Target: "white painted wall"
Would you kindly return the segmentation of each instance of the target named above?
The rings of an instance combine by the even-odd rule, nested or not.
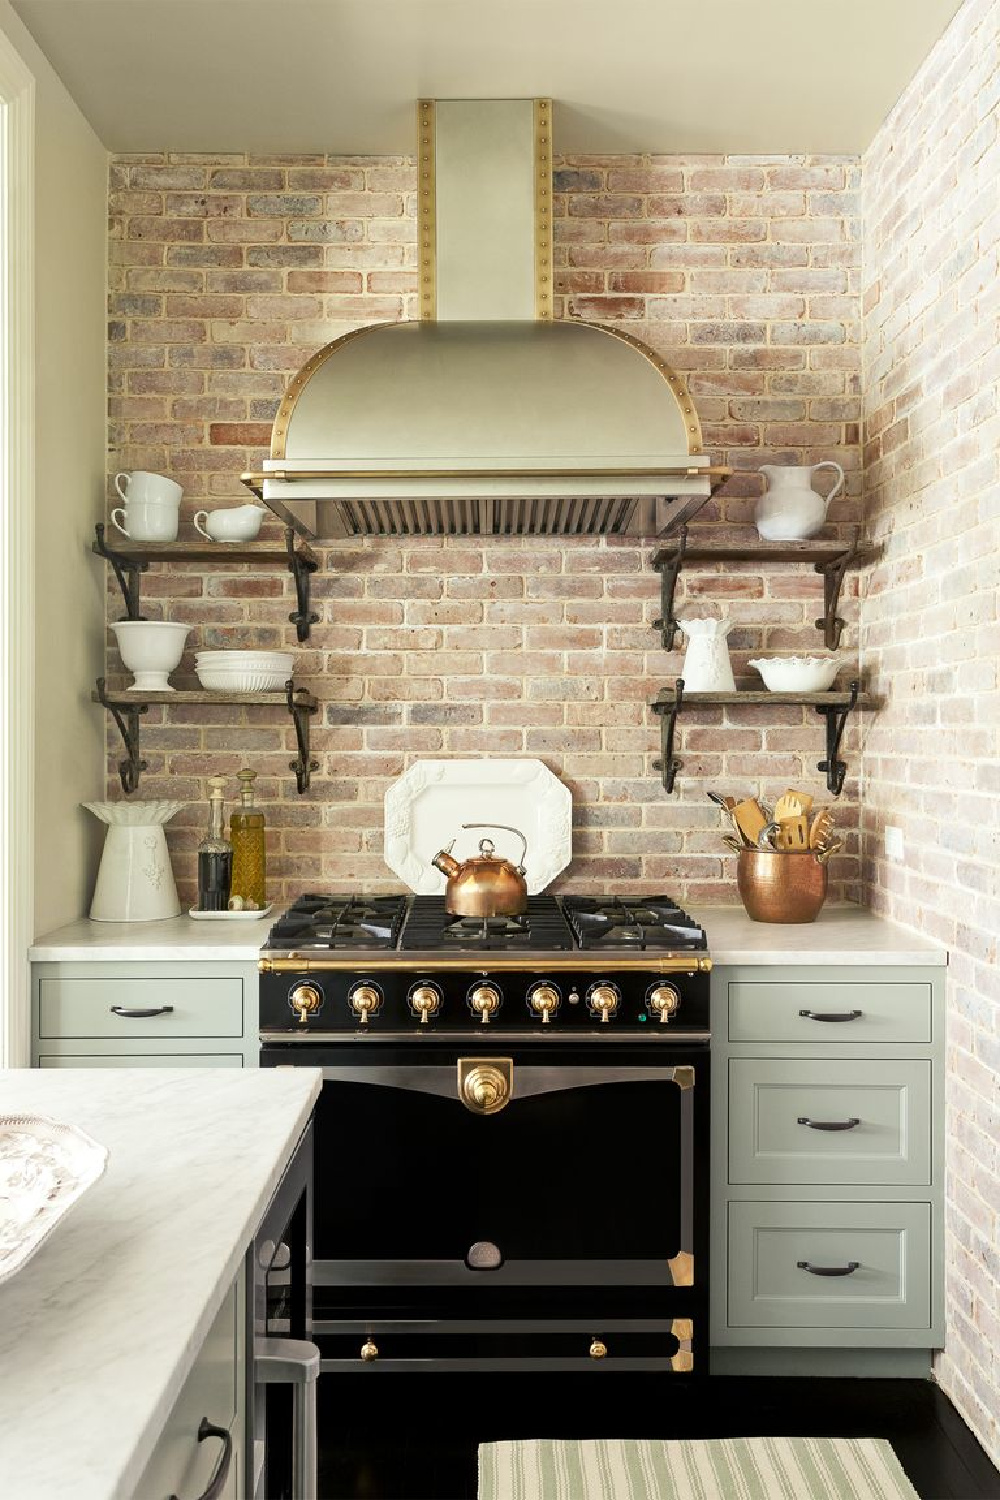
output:
[[[35,683],[36,802],[35,933],[41,933],[85,911],[103,831],[78,803],[103,795],[105,714],[89,701],[90,688],[103,666],[105,568],[87,554],[95,522],[103,515],[105,487],[107,152],[6,0],[0,0],[0,27],[35,76],[36,492],[36,638]]]

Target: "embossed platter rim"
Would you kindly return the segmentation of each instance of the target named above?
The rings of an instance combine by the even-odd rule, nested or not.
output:
[[[537,758],[483,758],[419,759],[387,789],[384,801],[385,864],[417,894],[436,895],[444,893],[446,878],[430,864],[435,853],[455,838],[455,857],[462,860],[476,853],[480,837],[494,837],[498,856],[520,857],[520,843],[510,835],[482,830],[462,830],[463,822],[494,822],[519,828],[527,838],[526,879],[530,895],[544,890],[570,863],[572,856],[572,797],[569,789]]]
[[[105,1173],[109,1151],[80,1128],[39,1114],[4,1114],[0,1116],[0,1284],[15,1274],[34,1254],[80,1197]],[[19,1213],[16,1209],[17,1193],[10,1185],[14,1172],[10,1164],[18,1161],[33,1162],[41,1174],[43,1168],[55,1177],[50,1190],[36,1189],[36,1205],[32,1210],[30,1197]],[[34,1152],[14,1151],[14,1136],[35,1136]]]

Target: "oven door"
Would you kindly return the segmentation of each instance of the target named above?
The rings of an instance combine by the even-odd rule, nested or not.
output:
[[[620,1290],[623,1305],[634,1288],[688,1288],[707,1281],[707,1266],[696,1263],[696,1227],[707,1223],[708,1053],[707,1047],[620,1046],[599,1061],[585,1046],[563,1049],[555,1060],[550,1046],[476,1046],[470,1045],[268,1045],[262,1051],[263,1066],[299,1063],[323,1067],[324,1086],[316,1112],[315,1249],[313,1285],[400,1292],[533,1289],[550,1309],[583,1289]]]

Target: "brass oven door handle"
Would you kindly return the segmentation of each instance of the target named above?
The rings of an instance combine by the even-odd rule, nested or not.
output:
[[[172,1013],[175,1008],[171,1005],[144,1008],[139,1006],[133,1008],[113,1005],[109,1008],[111,1013],[121,1018],[132,1019],[146,1019]]]
[[[846,1120],[840,1121],[818,1121],[805,1116],[797,1117],[797,1123],[810,1129],[829,1132],[848,1131],[854,1129],[861,1123],[859,1117],[850,1117]]]

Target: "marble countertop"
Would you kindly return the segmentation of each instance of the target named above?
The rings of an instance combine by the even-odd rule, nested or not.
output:
[[[690,912],[707,933],[710,954],[715,965],[904,965],[946,966],[948,951],[936,942],[903,928],[864,908],[855,905],[835,906],[825,905],[814,922],[799,924],[759,923],[751,920],[741,907],[696,907]]]
[[[143,922],[94,922],[85,917],[37,938],[28,951],[29,962],[75,962],[186,961],[255,962],[271,927],[283,912],[285,906],[274,906],[266,917],[255,919],[220,920],[195,920],[185,914],[165,921]]]
[[[740,906],[699,907],[690,912],[708,933],[709,951],[715,964],[757,964],[946,965],[947,953],[940,945],[859,906],[826,906],[814,923],[788,925],[752,922]],[[275,907],[266,919],[250,922],[203,922],[183,916],[160,923],[94,923],[84,918],[37,939],[28,952],[30,961],[75,962],[256,961],[261,946],[284,907]]]
[[[285,1070],[0,1070],[0,1110],[43,1114],[81,1127],[109,1149],[107,1172],[85,1194],[28,1263],[0,1289],[0,1494],[49,1500],[125,1500],[131,1496],[319,1094],[321,1073],[308,1067]]]

